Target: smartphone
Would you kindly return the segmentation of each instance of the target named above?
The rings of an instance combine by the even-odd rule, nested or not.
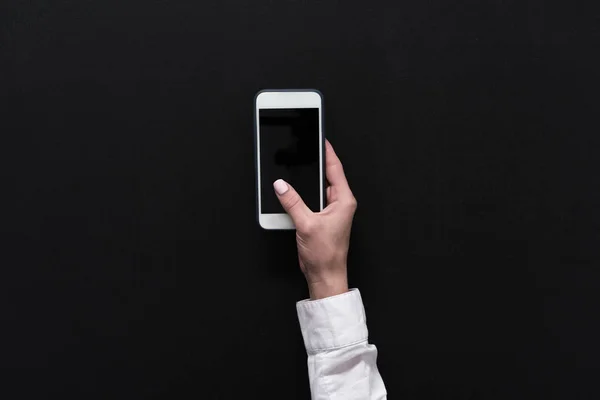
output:
[[[282,207],[273,189],[273,182],[278,179],[283,179],[294,187],[309,208],[315,212],[323,210],[325,203],[324,161],[325,139],[323,131],[323,104],[321,92],[315,90],[262,90],[255,97],[255,150],[257,194],[257,217],[259,225],[265,229],[296,229],[292,220]]]

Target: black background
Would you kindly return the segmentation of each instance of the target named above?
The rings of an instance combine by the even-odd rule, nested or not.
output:
[[[595,2],[487,1],[448,2],[415,0],[378,2],[338,1],[4,1],[0,3],[0,241],[1,397],[6,399],[65,397],[93,399],[192,398],[309,398],[304,351],[293,304],[307,295],[297,264],[293,232],[262,232],[256,223],[252,131],[254,93],[263,88],[317,88],[325,94],[326,134],[336,148],[359,203],[349,258],[350,283],[363,291],[372,342],[379,346],[379,366],[392,399],[598,399],[600,221],[598,91],[599,12]]]

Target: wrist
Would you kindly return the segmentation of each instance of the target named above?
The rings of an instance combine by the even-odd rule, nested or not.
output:
[[[321,280],[308,283],[310,298],[312,300],[322,299],[328,297],[334,296],[348,292],[348,285],[346,276],[342,276],[334,279],[326,280]]]

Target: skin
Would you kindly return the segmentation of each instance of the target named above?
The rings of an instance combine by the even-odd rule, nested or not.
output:
[[[351,228],[353,217],[357,207],[357,202],[348,185],[341,162],[335,153],[331,145],[327,140],[326,145],[326,176],[330,186],[327,189],[328,206],[322,211],[317,213],[311,211],[305,204],[301,197],[290,184],[280,179],[274,182],[274,188],[278,198],[283,207],[291,217],[296,227],[296,236],[300,268],[304,274],[307,281],[311,299],[315,300],[348,292],[347,267],[347,258]]]

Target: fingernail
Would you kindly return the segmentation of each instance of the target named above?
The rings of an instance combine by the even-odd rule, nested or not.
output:
[[[281,179],[277,179],[273,184],[274,189],[278,195],[282,195],[284,194],[288,191],[289,187],[287,183],[283,180]]]

